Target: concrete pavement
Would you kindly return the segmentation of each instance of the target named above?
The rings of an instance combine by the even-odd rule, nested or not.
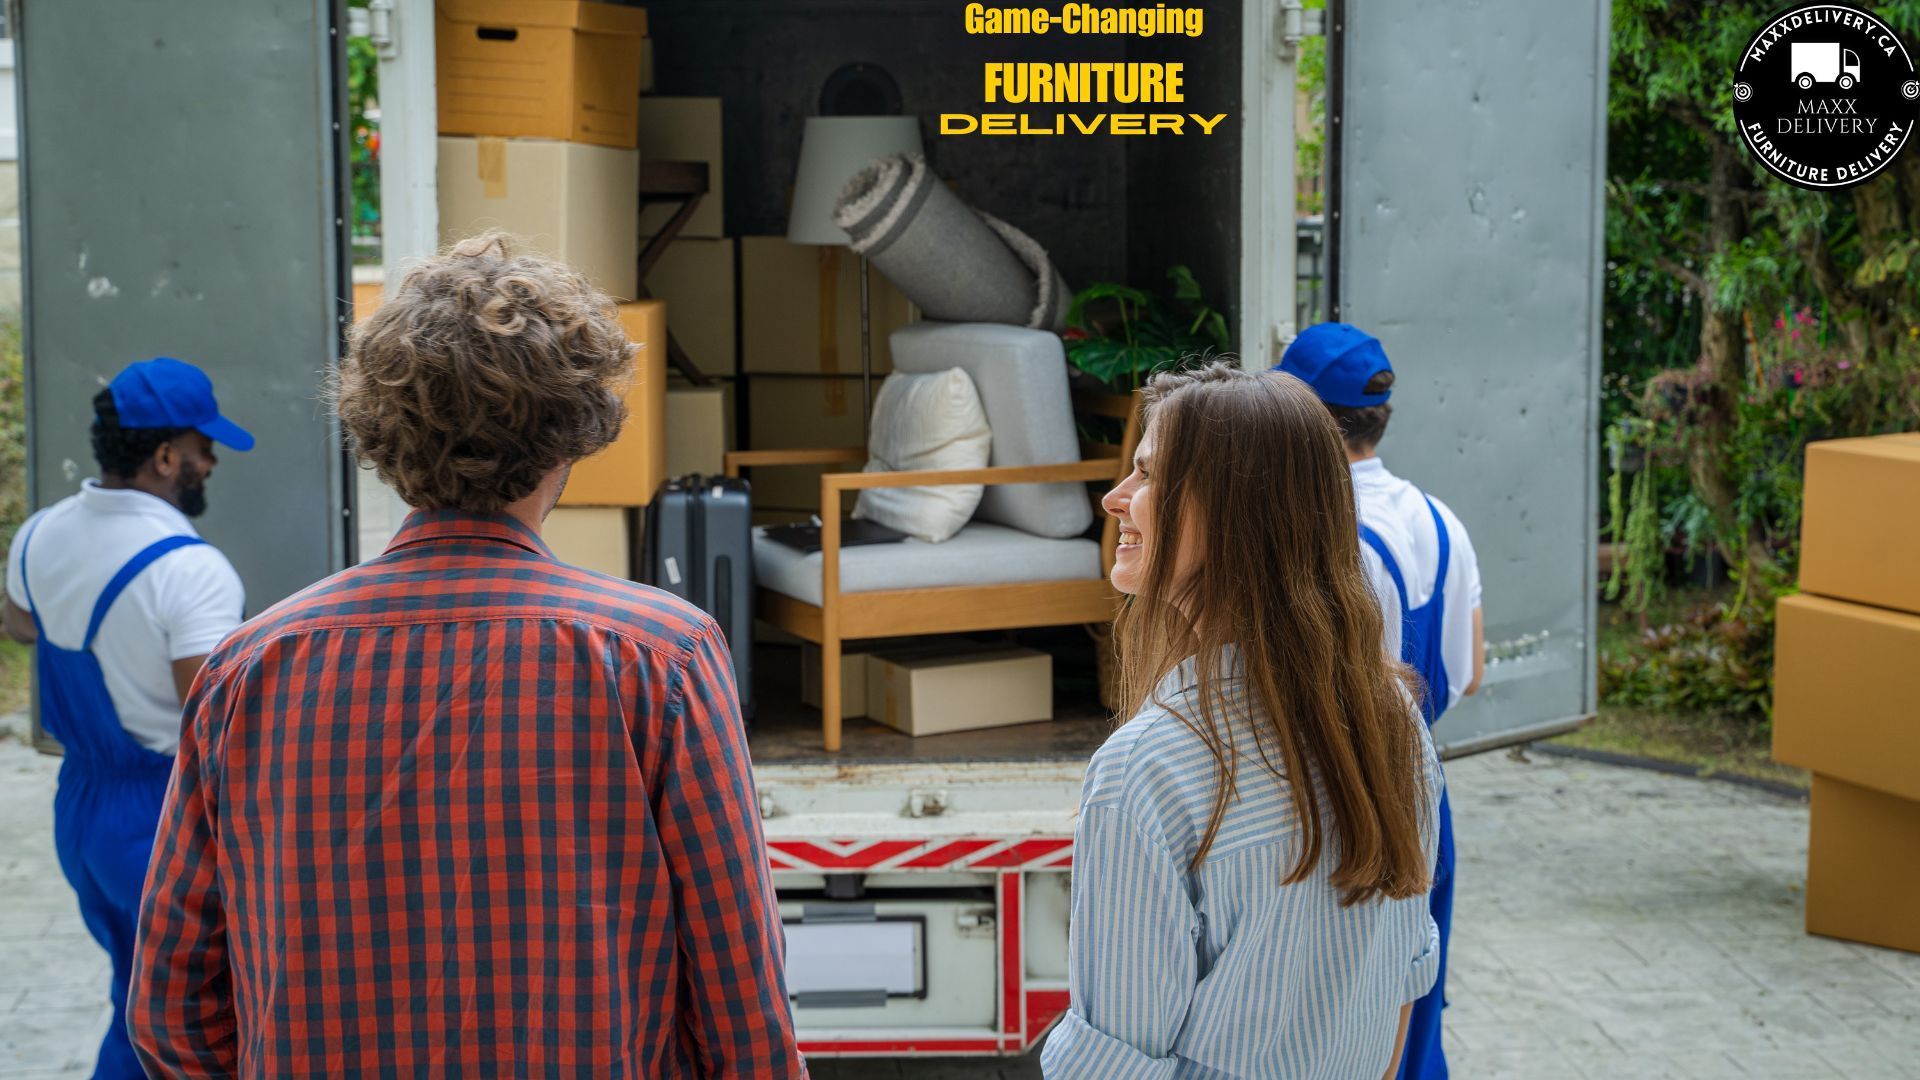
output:
[[[1920,1080],[1920,956],[1806,936],[1801,929],[1807,814],[1806,804],[1728,785],[1537,755],[1491,754],[1449,767],[1461,854],[1447,1031],[1452,1072],[1459,1077],[1738,1077]],[[51,850],[50,806],[57,761],[34,754],[15,735],[0,745],[0,1080],[86,1075],[105,1020],[105,957],[86,935]],[[827,1079],[1038,1077],[1036,1062],[815,1062],[815,1075]]]

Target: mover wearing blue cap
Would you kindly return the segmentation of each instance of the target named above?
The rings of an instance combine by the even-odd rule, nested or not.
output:
[[[1418,670],[1426,686],[1422,709],[1429,726],[1461,697],[1478,692],[1485,664],[1480,575],[1470,537],[1449,508],[1388,471],[1376,451],[1391,419],[1394,372],[1379,340],[1347,323],[1324,323],[1307,328],[1290,344],[1275,370],[1296,376],[1311,385],[1338,423],[1348,450],[1365,560],[1385,617],[1387,650]],[[1440,941],[1440,975],[1431,991],[1413,1004],[1399,1076],[1429,1080],[1448,1076],[1441,1043],[1441,1019],[1450,928],[1455,858],[1450,802],[1443,791],[1439,819],[1439,852],[1430,904]]]
[[[190,520],[206,509],[205,485],[216,464],[215,442],[241,452],[253,448],[253,436],[220,414],[211,381],[198,367],[173,358],[155,358],[130,365],[93,398],[92,446],[102,474],[76,493],[32,515],[11,543],[3,627],[17,641],[34,644],[41,724],[65,749],[54,807],[55,846],[63,872],[76,892],[84,923],[112,959],[112,1021],[99,1050],[95,1077],[145,1077],[127,1035],[125,1011],[140,896],[177,744],[183,701],[208,652],[243,620],[244,588],[229,560],[199,537]]]

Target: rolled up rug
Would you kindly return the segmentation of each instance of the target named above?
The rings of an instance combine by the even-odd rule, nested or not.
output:
[[[851,235],[851,250],[868,258],[927,318],[940,321],[1000,323],[1045,330],[1061,330],[1071,298],[1063,278],[1039,243],[1012,226],[965,204],[929,170],[922,154],[882,156],[850,179],[835,208],[834,223]]]

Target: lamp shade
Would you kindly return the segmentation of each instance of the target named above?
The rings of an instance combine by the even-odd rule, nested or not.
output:
[[[893,154],[915,154],[922,150],[918,117],[909,116],[811,117],[806,120],[786,239],[797,244],[846,245],[850,239],[846,232],[833,223],[832,216],[838,198],[850,178],[877,158]]]

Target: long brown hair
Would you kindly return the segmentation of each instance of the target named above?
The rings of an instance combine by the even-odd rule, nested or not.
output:
[[[1286,780],[1303,835],[1300,856],[1284,883],[1306,878],[1330,846],[1339,862],[1329,878],[1347,903],[1419,895],[1430,886],[1422,832],[1428,816],[1424,751],[1414,707],[1417,675],[1384,652],[1380,610],[1362,569],[1353,489],[1338,427],[1309,387],[1288,374],[1247,372],[1218,362],[1199,371],[1155,376],[1144,389],[1143,427],[1153,433],[1153,530],[1144,578],[1118,620],[1125,700],[1143,708],[1161,680],[1191,657],[1198,689],[1191,709],[1168,708],[1205,741],[1217,764],[1214,809],[1191,868],[1203,862],[1235,792],[1240,761],[1219,685],[1227,673],[1245,678],[1263,767]],[[1178,550],[1187,536],[1194,563],[1180,579],[1173,560],[1156,554]],[[1220,670],[1230,647],[1238,650],[1237,672]],[[1323,798],[1334,835],[1323,824]]]

